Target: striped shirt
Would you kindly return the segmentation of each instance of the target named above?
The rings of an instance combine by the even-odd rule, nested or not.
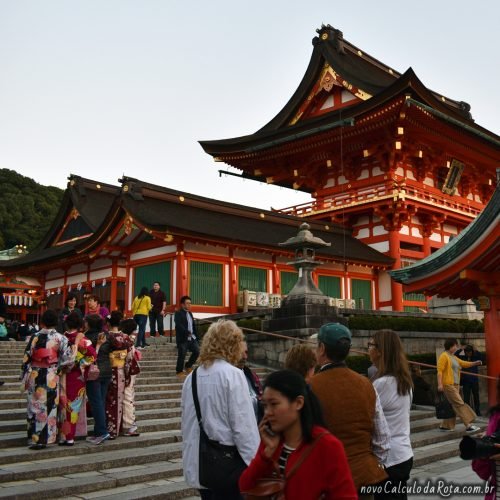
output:
[[[279,458],[278,463],[281,475],[284,477],[286,464],[289,457],[292,452],[295,451],[295,448],[292,448],[284,444]]]

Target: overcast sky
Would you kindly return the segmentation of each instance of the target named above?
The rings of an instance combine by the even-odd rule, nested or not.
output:
[[[204,153],[197,141],[233,137],[253,133],[278,113],[297,87],[309,62],[315,30],[325,23],[340,29],[348,41],[402,73],[411,66],[426,86],[451,98],[471,103],[473,116],[478,123],[500,135],[500,43],[499,39],[500,1],[424,0],[417,2],[360,0],[356,2],[273,0],[214,0],[206,1],[142,0],[0,0],[0,168],[9,168],[46,185],[65,187],[70,173],[113,184],[124,174],[187,192],[264,208],[290,206],[310,199],[307,194],[229,177],[219,178],[218,170],[228,168]]]

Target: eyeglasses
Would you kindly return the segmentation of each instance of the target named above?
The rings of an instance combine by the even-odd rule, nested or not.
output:
[[[375,347],[375,348],[379,346],[376,343],[368,342],[368,348]]]

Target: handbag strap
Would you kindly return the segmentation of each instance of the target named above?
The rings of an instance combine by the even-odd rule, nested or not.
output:
[[[197,385],[197,371],[198,367],[196,367],[194,371],[192,373],[192,392],[197,418],[200,428],[202,428],[202,420],[200,407],[198,398]]]
[[[285,477],[286,480],[289,480],[292,475],[293,475],[315,448],[319,441],[323,437],[329,433],[326,431],[316,436],[316,437],[307,449],[303,452],[294,465]]]

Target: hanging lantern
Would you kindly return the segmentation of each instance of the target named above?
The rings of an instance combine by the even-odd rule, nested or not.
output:
[[[94,287],[95,289],[95,281],[92,281],[91,285],[93,289]]]
[[[106,286],[106,279],[103,279],[102,284],[103,287]]]
[[[57,289],[57,294],[59,295],[61,293],[61,289],[59,286]]]
[[[78,283],[77,286],[77,290],[80,291],[82,287],[82,283]]]
[[[33,304],[33,298],[30,296],[28,300],[28,304],[30,308]]]
[[[71,292],[72,289],[71,284],[68,286],[68,292]]]
[[[12,300],[12,299],[11,295],[8,295],[7,298],[7,303],[10,307]]]

